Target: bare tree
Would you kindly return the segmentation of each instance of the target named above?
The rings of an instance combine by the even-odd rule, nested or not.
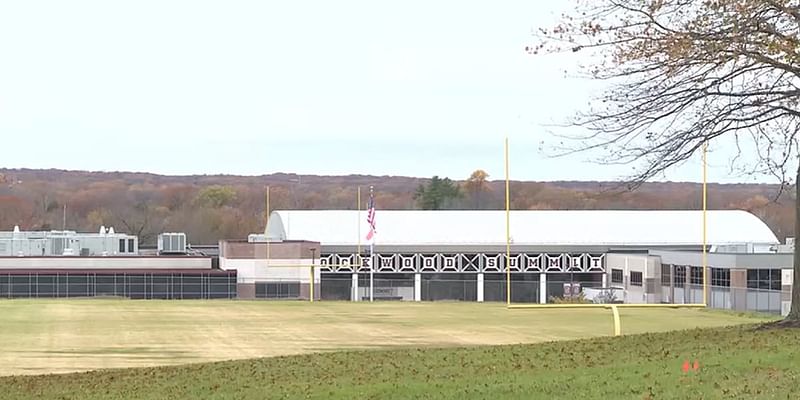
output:
[[[165,222],[165,215],[166,207],[158,207],[156,201],[157,193],[140,188],[132,187],[127,192],[119,194],[125,197],[127,201],[113,204],[108,210],[114,221],[118,224],[117,228],[124,228],[125,232],[138,237],[140,244],[155,244],[158,233],[161,233]]]
[[[784,187],[800,180],[798,164],[798,101],[800,91],[800,0],[578,0],[574,12],[564,15],[559,24],[539,31],[540,41],[527,49],[531,53],[569,51],[587,53],[593,61],[582,70],[594,78],[606,81],[610,88],[589,109],[578,114],[570,124],[581,132],[564,135],[573,139],[561,154],[588,150],[602,152],[599,162],[631,164],[636,168],[629,182],[634,187],[689,159],[709,143],[735,147],[737,152],[732,161],[745,173],[774,175]],[[792,309],[784,324],[800,324],[800,247],[795,247]],[[794,231],[800,231],[800,215],[798,211]],[[800,202],[796,201],[794,207],[800,211]]]

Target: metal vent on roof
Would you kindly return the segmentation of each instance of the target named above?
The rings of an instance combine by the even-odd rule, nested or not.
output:
[[[51,255],[58,256],[65,255],[64,253],[67,246],[67,238],[63,237],[53,237],[49,240],[51,240]]]
[[[187,252],[186,233],[163,233],[158,236],[158,250],[159,254],[186,254]]]

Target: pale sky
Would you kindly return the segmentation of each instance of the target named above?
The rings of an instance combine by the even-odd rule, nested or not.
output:
[[[553,24],[560,9],[543,1],[321,1],[230,1],[168,0],[125,2],[76,0],[70,1],[0,0],[0,133],[3,167],[54,168],[111,171],[141,171],[165,174],[235,174],[254,175],[282,172],[325,175],[350,174],[465,177],[480,167],[494,179],[503,178],[503,137],[511,138],[511,178],[530,180],[611,180],[627,176],[631,167],[604,167],[586,162],[587,155],[555,160],[540,153],[539,142],[553,143],[547,125],[563,121],[591,100],[591,82],[565,77],[564,69],[574,70],[575,56],[530,56],[523,51],[536,27]],[[691,162],[666,178],[694,181],[701,179],[700,162]],[[723,158],[709,171],[711,181],[741,181],[727,176]]]

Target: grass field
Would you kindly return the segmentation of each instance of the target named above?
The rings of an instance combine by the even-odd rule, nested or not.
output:
[[[5,399],[288,399],[399,399],[416,398],[468,400],[475,399],[680,399],[754,398],[800,399],[800,346],[800,330],[755,331],[751,325],[733,327],[700,329],[662,333],[519,345],[459,348],[340,352],[164,367],[97,371],[73,374],[0,378],[0,391]],[[699,361],[699,370],[685,373],[681,369],[684,360]]]
[[[0,303],[0,375],[59,373],[107,368],[140,367],[300,354],[352,349],[382,349],[402,347],[444,347],[528,343],[605,336],[614,332],[609,310],[507,310],[500,304],[458,303],[377,303],[321,302],[312,304],[300,302],[190,301],[74,300],[13,300]],[[757,321],[751,317],[697,310],[622,310],[622,327],[625,334],[738,324]]]

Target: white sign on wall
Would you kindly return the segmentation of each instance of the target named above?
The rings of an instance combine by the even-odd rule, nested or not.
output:
[[[793,270],[791,269],[782,269],[782,285],[792,285],[793,281]]]

